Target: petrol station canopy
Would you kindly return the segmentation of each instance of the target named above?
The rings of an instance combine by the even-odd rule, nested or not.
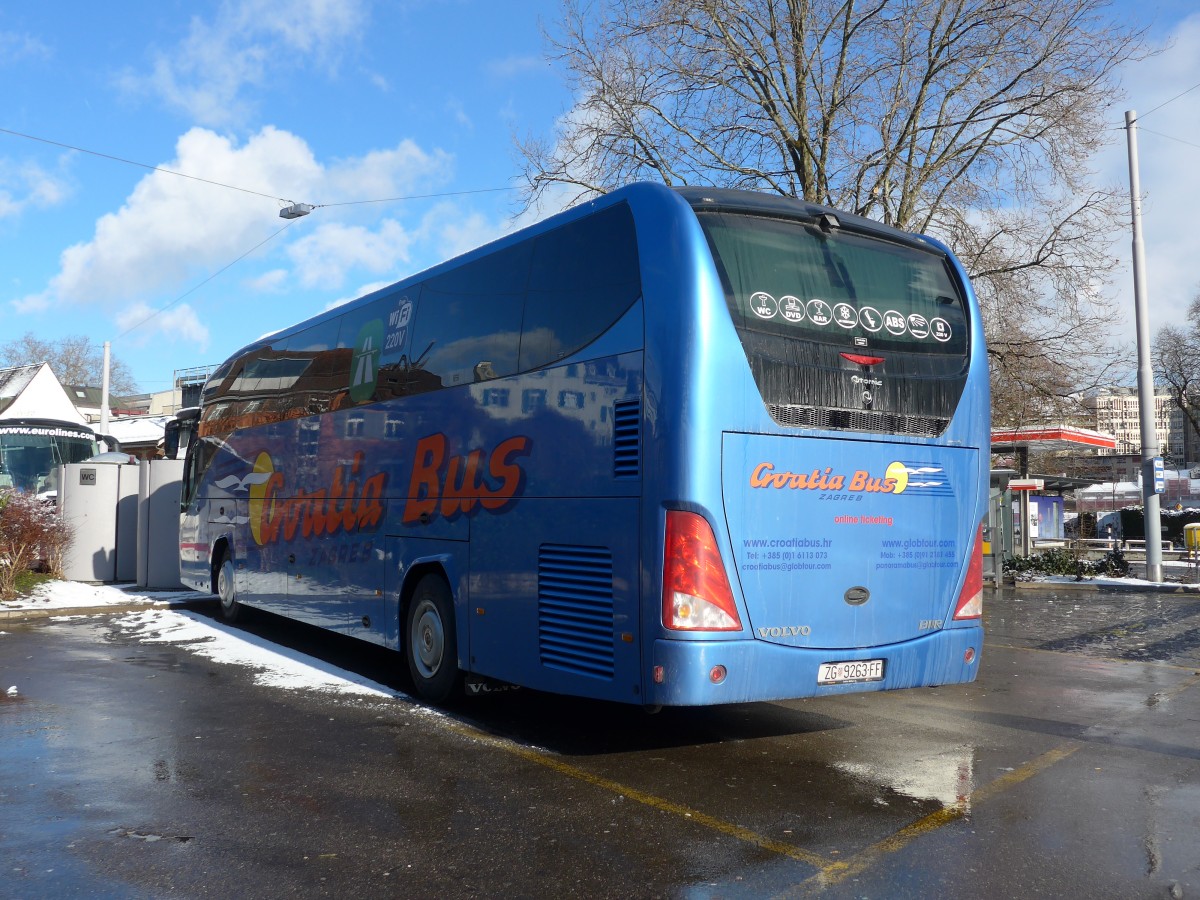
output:
[[[1090,449],[1099,449],[1116,450],[1116,437],[1088,429],[1069,426],[1056,425],[1032,427],[991,432],[992,452],[1021,449],[1037,453]]]

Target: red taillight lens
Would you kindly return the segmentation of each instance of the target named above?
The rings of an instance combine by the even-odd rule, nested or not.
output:
[[[669,510],[667,516],[663,579],[663,623],[668,628],[676,630],[721,631],[741,630],[742,626],[726,573],[712,529],[704,518],[696,514]]]
[[[968,564],[967,575],[956,606],[954,616],[955,620],[978,618],[982,617],[983,587],[983,561],[982,556],[983,546],[982,523],[978,528]]]

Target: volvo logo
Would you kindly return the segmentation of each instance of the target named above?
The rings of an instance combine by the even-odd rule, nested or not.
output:
[[[870,599],[870,593],[869,589],[863,586],[855,586],[848,589],[844,595],[844,599],[847,604],[854,606],[859,606],[864,604]]]

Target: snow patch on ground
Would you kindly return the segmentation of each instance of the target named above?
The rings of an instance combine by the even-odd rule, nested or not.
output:
[[[150,610],[126,614],[112,623],[146,644],[172,644],[219,663],[246,666],[257,670],[254,680],[258,684],[286,689],[306,689],[347,695],[380,698],[393,698],[405,696],[397,691],[330,664],[219,623],[195,613],[167,610]]]
[[[133,585],[90,584],[66,581],[51,581],[38,585],[30,594],[5,603],[0,608],[7,610],[38,610],[84,608],[162,602],[176,602],[199,599],[203,596],[193,591],[140,593]]]
[[[171,644],[221,664],[246,666],[256,670],[254,682],[267,686],[296,690],[311,690],[357,698],[407,698],[405,694],[346,670],[184,609],[148,608],[113,617],[110,624],[146,644]],[[87,618],[70,612],[86,609],[125,607],[165,603],[175,605],[204,599],[203,595],[192,591],[164,592],[144,592],[129,584],[110,585],[55,581],[40,585],[28,595],[0,605],[4,611],[64,611],[52,618],[55,623]]]

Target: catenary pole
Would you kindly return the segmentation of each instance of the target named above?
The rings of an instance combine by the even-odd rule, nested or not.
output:
[[[103,345],[103,357],[100,420],[100,433],[106,435],[109,430],[109,415],[110,359],[110,342],[105,341]]]
[[[1146,295],[1144,249],[1141,225],[1141,199],[1136,130],[1136,110],[1126,110],[1125,117],[1127,134],[1132,220],[1132,251],[1138,363],[1138,390],[1140,431],[1142,450],[1141,478],[1145,533],[1147,580],[1162,582],[1162,557],[1160,500],[1155,488],[1154,461],[1159,452],[1155,423],[1154,386],[1149,346],[1150,342]]]

